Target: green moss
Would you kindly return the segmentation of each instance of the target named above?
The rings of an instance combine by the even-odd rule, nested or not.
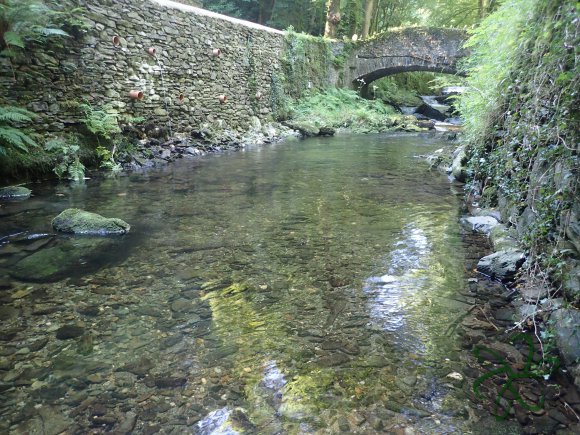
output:
[[[114,218],[106,218],[97,214],[78,209],[73,208],[65,210],[52,220],[52,225],[58,231],[77,234],[94,235],[124,234],[129,231],[130,225],[120,219]]]

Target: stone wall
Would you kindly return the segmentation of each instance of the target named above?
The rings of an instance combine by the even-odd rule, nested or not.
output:
[[[84,34],[68,38],[63,47],[54,44],[37,48],[28,53],[28,60],[10,64],[4,59],[0,65],[0,93],[4,102],[24,106],[41,115],[35,127],[40,132],[61,132],[69,126],[79,124],[78,104],[86,100],[96,109],[104,109],[119,116],[119,120],[137,116],[170,127],[173,133],[187,132],[207,122],[213,127],[238,131],[246,130],[255,116],[262,120],[271,118],[273,76],[282,76],[281,63],[286,42],[282,32],[254,24],[226,17],[179,3],[163,0],[92,0],[80,1],[66,0],[66,4],[84,7],[91,29]],[[129,94],[131,90],[143,92],[143,100],[130,99]],[[325,83],[326,77],[309,77],[309,81],[319,85]],[[154,57],[147,53],[148,48],[155,48]],[[219,102],[222,95],[228,97],[225,103]],[[219,56],[213,55],[216,49],[220,50]]]

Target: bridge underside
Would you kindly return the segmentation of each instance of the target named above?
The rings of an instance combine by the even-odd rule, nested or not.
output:
[[[437,66],[415,65],[408,66],[398,66],[379,69],[358,77],[354,80],[353,84],[360,88],[360,85],[367,86],[371,83],[386,76],[402,73],[422,71],[429,72],[451,74],[458,74],[456,68],[449,66]]]

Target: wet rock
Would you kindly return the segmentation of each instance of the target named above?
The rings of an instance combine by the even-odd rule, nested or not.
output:
[[[435,127],[435,122],[431,120],[417,120],[416,123],[417,126],[421,128],[426,129],[433,130]]]
[[[81,306],[76,308],[76,310],[79,314],[90,317],[95,317],[99,315],[100,311],[98,307],[96,306]]]
[[[319,128],[319,136],[334,136],[336,132],[336,130],[332,127],[328,126],[324,126]]]
[[[133,373],[139,377],[143,377],[148,374],[148,373],[154,366],[153,362],[144,356],[143,358],[132,362],[120,367],[115,371],[121,372],[125,371],[126,372]]]
[[[523,252],[515,250],[511,250],[509,251],[500,251],[482,258],[477,265],[477,270],[493,279],[498,279],[502,281],[508,281],[512,279],[525,260]]]
[[[123,435],[132,433],[133,430],[136,424],[137,416],[134,412],[129,411],[125,415],[122,421],[119,425],[116,431],[119,434]]]
[[[73,240],[62,240],[56,245],[36,252],[24,258],[16,263],[9,272],[12,277],[27,282],[49,282],[56,281],[64,277],[90,271],[103,266],[102,256],[109,251],[115,244],[111,239],[75,239]],[[114,256],[107,259],[112,261]]]
[[[36,352],[44,348],[48,342],[49,341],[47,337],[33,341],[32,343],[28,344],[28,346],[31,352]]]
[[[154,385],[158,388],[166,389],[169,388],[175,388],[180,387],[186,384],[187,379],[183,377],[176,377],[156,376],[153,380]]]
[[[515,238],[512,237],[510,232],[506,226],[502,224],[498,224],[491,228],[489,235],[491,244],[494,250],[494,251],[511,250],[518,250],[518,244]]]
[[[84,334],[85,329],[83,327],[75,325],[66,325],[59,328],[56,332],[56,338],[62,340],[72,339],[79,337]]]
[[[16,308],[10,305],[2,305],[4,306],[0,306],[0,320],[4,321],[9,320],[15,317],[19,314],[19,310]]]
[[[448,374],[447,374],[445,378],[445,380],[449,382],[456,387],[459,388],[463,385],[465,379],[464,378],[462,374],[457,372],[452,372]]]
[[[8,186],[6,187],[0,188],[0,200],[5,199],[25,199],[29,198],[31,194],[31,190],[21,186]]]
[[[573,308],[562,308],[555,311],[549,319],[554,322],[554,330],[556,342],[561,355],[566,364],[572,364],[580,360],[580,311]]]
[[[186,299],[178,299],[171,303],[171,309],[173,312],[182,313],[189,313],[194,311],[194,306],[192,302]]]
[[[333,352],[335,353],[328,354],[321,357],[317,360],[317,364],[321,367],[333,367],[338,366],[350,361],[350,358],[346,355],[342,353],[338,352]]]
[[[424,103],[416,109],[416,113],[422,114],[430,119],[433,119],[439,121],[444,121],[448,116],[441,111],[434,107],[434,105]]]
[[[313,124],[305,121],[286,121],[282,124],[294,130],[297,130],[304,137],[311,137],[319,135],[320,129]]]
[[[509,308],[501,308],[497,310],[496,310],[494,314],[494,316],[497,320],[511,322],[515,319],[514,318],[515,313],[513,309]]]
[[[494,218],[489,216],[472,216],[468,217],[465,217],[460,220],[462,226],[467,229],[474,232],[482,234],[489,235],[491,231],[494,227],[498,225],[498,221]]]
[[[467,172],[467,167],[468,157],[464,146],[460,147],[454,152],[452,164],[449,172],[457,181],[462,182],[466,182]]]
[[[221,408],[210,413],[196,424],[197,429],[196,433],[200,435],[207,435],[220,433],[227,434],[256,433],[256,428],[249,419],[245,410],[241,408],[229,409],[231,408]]]
[[[71,208],[63,211],[56,217],[52,220],[52,226],[58,231],[68,233],[87,235],[119,235],[126,234],[130,229],[130,225],[118,218],[106,218],[95,213],[89,212],[75,208]]]

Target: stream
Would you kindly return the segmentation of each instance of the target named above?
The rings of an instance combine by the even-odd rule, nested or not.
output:
[[[470,246],[462,237],[458,223],[462,190],[416,157],[443,147],[441,135],[379,135],[307,139],[188,160],[140,173],[91,179],[82,187],[48,182],[29,185],[34,195],[29,200],[0,204],[0,320],[2,324],[0,355],[0,433],[93,433],[234,434],[243,432],[265,434],[358,433],[463,433],[471,431],[469,404],[451,374],[461,371],[463,351],[451,325],[465,313],[474,301],[461,293],[467,283],[466,260]],[[46,281],[15,274],[17,261],[48,248],[77,249],[84,239],[54,235],[50,219],[71,206],[130,222],[130,234],[115,239],[90,257],[77,256],[74,266]]]

